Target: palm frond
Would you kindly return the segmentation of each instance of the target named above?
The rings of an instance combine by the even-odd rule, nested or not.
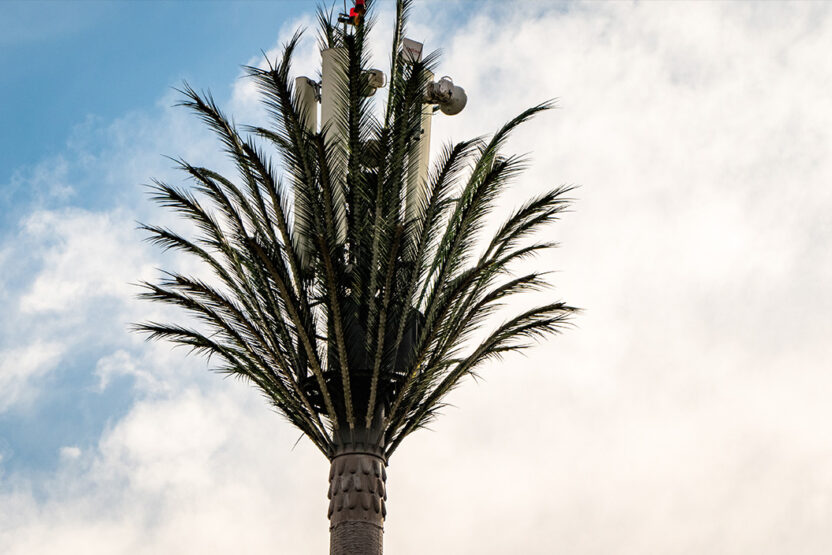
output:
[[[193,111],[218,137],[223,152],[234,162],[235,176],[173,159],[191,184],[182,187],[154,180],[149,187],[151,199],[194,224],[193,237],[157,225],[141,225],[151,243],[197,258],[211,275],[193,277],[169,270],[155,282],[142,282],[144,299],[175,306],[194,318],[197,327],[151,322],[134,326],[151,340],[163,339],[209,357],[215,370],[245,379],[257,387],[280,413],[330,458],[346,449],[361,449],[389,457],[408,434],[425,427],[445,404],[446,395],[489,360],[527,348],[533,340],[561,331],[576,309],[558,301],[517,314],[510,299],[546,288],[549,275],[545,270],[514,275],[518,263],[557,245],[539,238],[540,231],[568,210],[571,187],[557,187],[521,204],[490,235],[484,235],[499,198],[527,164],[526,158],[502,152],[511,133],[533,116],[554,106],[550,101],[523,111],[491,136],[444,146],[426,179],[421,179],[421,131],[427,113],[426,94],[439,58],[436,51],[415,62],[400,54],[412,0],[397,0],[386,104],[377,111],[367,75],[372,63],[368,39],[375,21],[371,8],[358,26],[339,26],[332,10],[319,9],[319,44],[335,59],[334,94],[342,110],[318,129],[309,129],[305,102],[293,85],[292,60],[302,34],[298,31],[284,46],[282,54],[262,67],[245,67],[246,74],[256,84],[269,119],[264,124],[240,126],[224,114],[211,95],[183,84],[181,105]],[[498,313],[512,315],[502,324],[490,330]]]

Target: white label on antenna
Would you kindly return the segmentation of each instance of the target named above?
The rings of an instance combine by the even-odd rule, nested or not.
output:
[[[402,38],[402,52],[403,58],[406,63],[415,63],[421,61],[422,57],[423,43],[418,42],[407,38]]]

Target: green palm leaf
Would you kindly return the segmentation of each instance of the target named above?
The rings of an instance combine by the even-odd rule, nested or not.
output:
[[[217,361],[216,370],[249,380],[328,457],[355,448],[390,457],[404,438],[436,417],[447,394],[488,361],[526,348],[534,341],[563,330],[576,310],[557,300],[512,316],[494,328],[495,313],[510,311],[509,298],[546,289],[548,272],[513,274],[518,263],[557,245],[539,241],[539,232],[568,209],[572,187],[556,187],[522,204],[488,237],[484,233],[500,196],[526,166],[524,158],[503,153],[506,142],[516,128],[554,105],[549,101],[521,112],[489,138],[479,138],[443,147],[424,183],[409,179],[417,162],[425,94],[438,58],[435,52],[414,63],[399,54],[411,1],[397,1],[389,86],[383,111],[374,107],[365,73],[371,66],[367,42],[373,16],[350,30],[333,22],[332,12],[319,11],[321,47],[334,48],[339,60],[337,95],[344,110],[319,130],[308,129],[290,65],[302,34],[293,35],[280,57],[263,68],[247,67],[248,76],[256,83],[269,119],[260,125],[238,126],[224,114],[211,96],[184,84],[182,105],[193,111],[216,134],[237,171],[232,177],[176,159],[175,163],[193,183],[185,188],[156,181],[150,186],[151,199],[195,224],[193,238],[160,226],[142,225],[153,244],[199,258],[210,273],[197,277],[166,271],[157,283],[143,283],[142,298],[179,307],[194,318],[192,327],[154,322],[135,326],[150,339],[166,339]]]

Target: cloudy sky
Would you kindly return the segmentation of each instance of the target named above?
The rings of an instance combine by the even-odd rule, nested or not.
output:
[[[390,461],[386,551],[395,554],[823,554],[832,551],[832,151],[832,11],[821,3],[540,3],[418,3],[408,35],[444,52],[440,70],[468,90],[469,104],[459,116],[435,118],[433,145],[489,132],[528,105],[556,96],[560,108],[535,119],[516,135],[509,148],[532,156],[532,166],[500,205],[507,211],[520,200],[555,184],[580,184],[575,210],[550,231],[563,247],[535,264],[556,271],[557,295],[584,309],[574,329],[528,352],[482,368],[483,381],[459,388],[433,431],[414,434]],[[0,3],[0,552],[11,554],[315,554],[327,551],[326,460],[275,414],[247,384],[208,373],[204,361],[128,333],[128,323],[161,315],[163,309],[134,300],[136,280],[154,277],[161,265],[187,265],[143,243],[135,221],[169,222],[171,217],[149,203],[141,186],[153,177],[180,182],[164,154],[223,169],[216,143],[194,118],[174,106],[182,79],[213,92],[220,104],[240,122],[259,122],[263,114],[239,67],[273,54],[297,26],[313,24],[314,11],[307,2],[167,3],[5,3]],[[377,65],[385,67],[391,5],[382,0],[377,29]],[[309,40],[298,55],[297,72],[314,76],[320,58]]]

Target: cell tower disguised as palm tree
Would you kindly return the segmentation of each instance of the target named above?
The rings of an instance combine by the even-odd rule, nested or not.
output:
[[[198,317],[197,327],[151,322],[136,326],[152,338],[164,338],[221,360],[217,370],[249,379],[331,461],[329,513],[332,555],[381,555],[386,493],[386,463],[404,438],[434,418],[446,394],[487,360],[524,348],[528,341],[562,329],[574,309],[559,301],[522,312],[488,328],[489,318],[512,295],[546,287],[545,272],[513,275],[512,265],[554,246],[552,242],[533,242],[533,235],[567,208],[566,188],[556,188],[519,206],[489,238],[480,236],[496,198],[523,167],[523,159],[499,153],[512,129],[551,105],[543,104],[524,111],[487,140],[478,139],[447,146],[429,165],[430,118],[436,109],[455,115],[465,106],[465,92],[446,78],[434,81],[435,54],[422,56],[420,44],[402,37],[411,1],[398,0],[389,79],[369,65],[367,37],[372,21],[369,2],[360,2],[339,21],[321,12],[322,82],[303,77],[291,78],[290,63],[299,35],[286,44],[281,58],[266,69],[248,67],[271,117],[267,125],[238,130],[209,97],[185,85],[183,105],[193,109],[217,134],[238,168],[237,180],[181,160],[180,166],[195,182],[190,190],[155,181],[152,198],[195,222],[199,236],[190,239],[163,227],[144,225],[155,244],[196,255],[213,273],[209,280],[168,272],[159,283],[145,283],[143,297],[180,306]],[[388,97],[382,111],[376,111],[371,97],[386,85]]]

